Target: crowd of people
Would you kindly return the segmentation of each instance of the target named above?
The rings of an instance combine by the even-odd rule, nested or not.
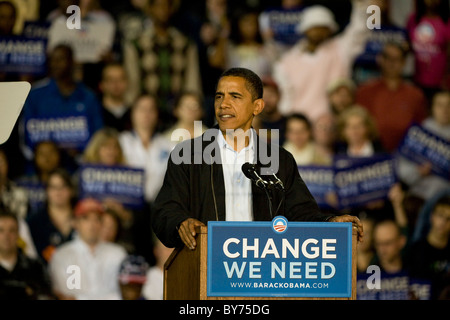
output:
[[[33,1],[1,0],[0,5],[0,42],[45,41],[45,73],[21,66],[2,70],[4,60],[0,60],[0,81],[30,81],[32,89],[9,140],[0,147],[0,298],[25,299],[162,299],[163,265],[171,252],[154,237],[151,227],[152,204],[162,185],[170,152],[179,141],[199,136],[215,125],[214,112],[215,84],[222,73],[230,67],[245,67],[257,73],[263,81],[265,108],[255,119],[253,128],[277,133],[278,143],[291,153],[299,166],[333,167],[335,157],[368,158],[389,154],[395,161],[396,181],[383,198],[346,209],[339,207],[335,194],[327,198],[327,210],[335,214],[352,213],[364,223],[365,239],[358,246],[358,273],[363,276],[370,265],[377,265],[385,275],[404,274],[429,284],[429,295],[421,295],[409,287],[407,299],[450,299],[450,177],[436,171],[433,161],[413,159],[398,152],[410,127],[415,124],[438,139],[450,155],[450,37],[449,2],[445,0],[403,1],[411,5],[403,24],[393,23],[391,12],[398,2],[382,0],[320,1],[321,5],[312,0],[248,1],[220,0],[191,1],[171,0],[143,0],[121,1],[82,0]],[[130,206],[113,196],[94,197],[81,191],[85,178],[81,171],[86,166],[109,168],[130,168],[142,170],[144,178],[141,206]],[[374,4],[380,9],[379,28],[369,29],[367,7]],[[76,19],[67,8],[75,4],[80,10],[80,28],[70,29],[68,20]]]

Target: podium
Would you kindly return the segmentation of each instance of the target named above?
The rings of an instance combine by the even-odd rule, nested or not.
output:
[[[310,297],[276,296],[272,297],[242,296],[237,292],[235,296],[208,296],[208,272],[208,226],[196,227],[196,237],[197,247],[193,251],[184,246],[174,250],[166,262],[164,268],[164,300],[261,300],[280,300],[356,300],[356,277],[357,231],[353,227],[351,231],[351,257],[351,274],[351,292],[348,297]],[[325,224],[341,224],[339,223],[327,223]]]

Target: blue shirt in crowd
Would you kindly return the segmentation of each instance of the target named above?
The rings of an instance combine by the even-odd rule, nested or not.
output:
[[[83,151],[92,135],[99,129],[103,127],[101,107],[97,98],[93,91],[81,83],[77,83],[75,90],[68,96],[63,96],[60,92],[55,79],[45,79],[35,85],[30,92],[23,109],[22,125],[21,132],[23,136],[24,146],[24,152],[27,158],[31,159],[35,145],[41,141],[50,140],[56,142],[61,149]]]

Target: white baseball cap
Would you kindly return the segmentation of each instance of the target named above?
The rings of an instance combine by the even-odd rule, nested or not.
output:
[[[316,27],[323,26],[330,28],[333,33],[338,30],[338,25],[336,22],[332,11],[325,7],[320,5],[313,5],[315,6],[308,7],[303,11],[301,20],[297,28],[298,33],[302,34],[312,27]]]

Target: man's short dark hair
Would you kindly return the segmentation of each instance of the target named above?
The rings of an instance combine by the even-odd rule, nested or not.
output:
[[[287,117],[286,122],[290,121],[291,120],[295,120],[299,121],[304,122],[307,127],[307,128],[310,132],[312,130],[312,126],[311,122],[305,114],[299,113],[293,113],[288,116]]]
[[[251,93],[253,101],[259,99],[263,99],[263,85],[262,81],[258,75],[252,71],[248,69],[244,68],[231,68],[222,73],[221,78],[229,76],[230,77],[240,77],[245,79],[246,86],[247,90]]]
[[[60,50],[64,51],[66,53],[67,57],[68,60],[72,62],[74,61],[74,50],[71,45],[64,43],[59,43],[51,50],[50,55],[54,53],[55,51]]]
[[[388,41],[383,47],[381,53],[384,57],[386,54],[385,49],[388,47],[393,47],[397,49],[401,54],[403,59],[405,59],[407,56],[409,52],[409,48],[408,48],[406,43],[404,43],[397,41]]]
[[[9,218],[13,220],[18,224],[18,219],[16,215],[8,208],[2,204],[0,204],[0,219],[7,218]]]

